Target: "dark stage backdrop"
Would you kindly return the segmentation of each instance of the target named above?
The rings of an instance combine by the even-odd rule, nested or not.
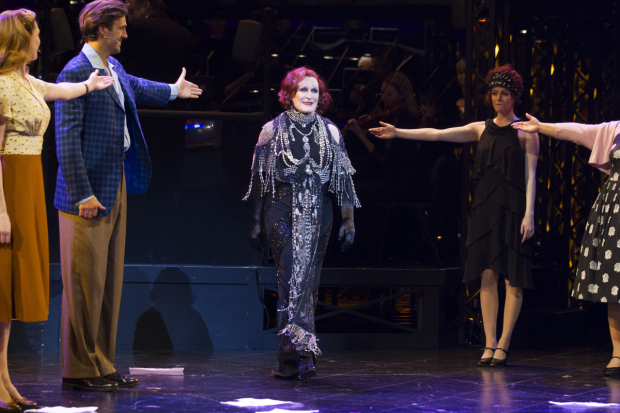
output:
[[[145,195],[132,195],[128,197],[128,213],[126,263],[166,263],[237,266],[251,266],[262,264],[262,255],[254,251],[247,242],[249,225],[248,204],[242,200],[248,188],[253,149],[261,129],[262,123],[222,121],[221,147],[184,149],[185,119],[169,119],[153,117],[143,117],[141,121],[153,164],[153,177],[150,188]],[[55,152],[53,115],[44,149],[47,158],[46,177],[46,186],[51,258],[52,263],[59,262],[58,212],[53,204],[58,164]]]

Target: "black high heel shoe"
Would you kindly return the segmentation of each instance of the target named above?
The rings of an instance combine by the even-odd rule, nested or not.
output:
[[[620,376],[620,367],[612,367],[610,368],[605,368],[603,373],[605,377],[606,376]],[[615,358],[620,359],[620,357],[612,357],[613,360]]]
[[[488,366],[490,365],[493,358],[494,357],[489,357],[485,358],[481,358],[477,364],[477,366]],[[486,347],[482,349],[485,350],[489,350],[496,351],[496,349],[487,347]]]
[[[498,350],[503,351],[506,355],[507,356],[503,359],[499,359],[493,358],[490,363],[491,368],[492,367],[501,367],[506,366],[506,364],[510,351],[497,347],[496,351]]]
[[[317,364],[316,356],[312,353],[304,353],[300,358],[298,362],[298,374],[299,378],[305,381],[312,377],[316,376],[318,371]]]

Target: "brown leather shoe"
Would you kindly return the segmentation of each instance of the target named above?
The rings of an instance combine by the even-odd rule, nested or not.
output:
[[[138,386],[140,383],[138,379],[126,376],[119,375],[117,372],[107,375],[101,377],[117,384],[119,388],[129,388]]]
[[[74,390],[90,391],[95,392],[113,392],[118,390],[119,386],[114,382],[105,379],[101,377],[95,377],[93,378],[62,378],[62,384],[63,388]]]

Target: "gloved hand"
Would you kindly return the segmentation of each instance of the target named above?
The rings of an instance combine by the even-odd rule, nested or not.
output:
[[[341,207],[342,223],[339,232],[338,240],[340,241],[344,240],[341,245],[341,251],[344,251],[351,247],[354,242],[355,233],[354,218],[354,208],[353,204],[349,201],[344,201]]]
[[[250,215],[251,221],[249,239],[250,245],[259,252],[263,252],[263,247],[265,240],[265,236],[262,230],[261,223],[262,212],[264,199],[261,195],[260,182],[256,182],[259,180],[255,178],[249,198],[250,204]]]

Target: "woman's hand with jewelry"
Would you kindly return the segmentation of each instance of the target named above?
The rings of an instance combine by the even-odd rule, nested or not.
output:
[[[88,80],[85,82],[90,92],[104,89],[108,87],[113,84],[114,80],[113,76],[98,76],[99,70],[95,70],[90,76]]]
[[[525,132],[531,133],[535,133],[539,132],[540,124],[538,119],[526,113],[526,117],[530,120],[527,122],[516,122],[512,123],[512,127],[515,129],[521,130]]]
[[[383,122],[379,122],[383,127],[373,128],[369,129],[369,132],[376,137],[382,139],[391,139],[396,137],[396,129],[393,125]]]
[[[523,237],[522,243],[533,237],[535,230],[535,222],[533,214],[526,214],[522,221],[520,233]]]
[[[10,243],[11,237],[11,225],[10,220],[7,213],[0,213],[0,244],[6,244]]]

